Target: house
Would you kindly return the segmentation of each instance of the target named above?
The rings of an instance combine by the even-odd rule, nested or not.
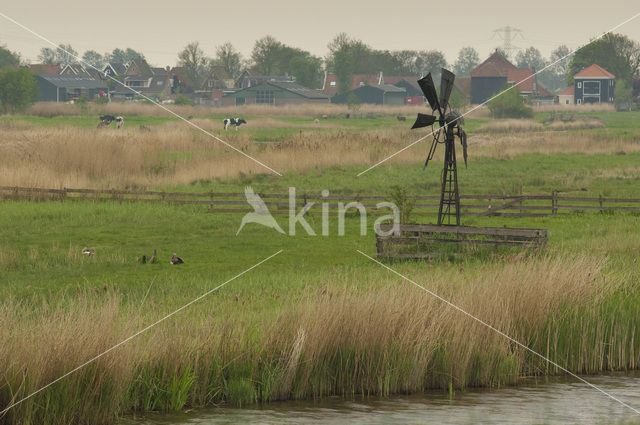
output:
[[[574,100],[576,104],[591,103],[614,103],[615,76],[596,64],[593,64],[574,75]]]
[[[294,78],[290,75],[286,74],[282,76],[271,76],[259,75],[254,71],[256,70],[248,69],[243,71],[237,79],[235,79],[233,87],[237,89],[244,89],[256,86],[266,82],[294,82]]]
[[[292,82],[267,81],[260,84],[236,91],[237,92],[228,93],[222,97],[222,106],[234,106],[246,104],[282,105],[291,104],[314,103],[329,103],[329,97],[320,91],[307,88]]]
[[[379,85],[366,85],[342,94],[333,96],[331,99],[331,103],[342,104],[348,103],[350,97],[354,96],[362,103],[385,105],[405,105],[406,91],[403,87],[399,87],[392,85],[381,84]]]
[[[553,94],[548,91],[535,77],[535,73],[531,70],[518,68],[510,62],[498,52],[494,52],[489,58],[480,64],[470,72],[470,100],[472,104],[481,104],[487,101],[496,94],[507,84],[514,85],[523,97],[550,102],[553,100]]]
[[[69,75],[49,75],[44,74],[35,76],[38,89],[38,101],[45,101],[66,102],[75,100],[81,96],[91,99],[99,97],[104,97],[108,90],[106,82],[95,79],[89,76]]]
[[[384,83],[382,72],[374,74],[354,74],[351,86],[351,90],[368,85],[379,85]],[[338,80],[336,74],[332,74],[326,73],[323,82],[322,91],[326,94],[330,96],[337,94],[338,86]]]
[[[405,103],[409,105],[423,105],[426,101],[423,93],[418,83],[417,84],[418,77],[414,77],[404,78],[397,81],[393,78],[385,77],[385,83],[388,81],[396,81],[391,85],[401,88],[405,88]]]
[[[218,89],[230,89],[234,88],[235,81],[231,75],[227,71],[224,66],[212,66],[209,71],[202,84],[199,90],[205,92],[207,92]],[[252,81],[257,83],[257,80]]]
[[[79,64],[68,64],[63,67],[60,72],[60,75],[67,75],[88,76],[92,76],[88,71],[83,65],[78,63]]]
[[[127,69],[127,65],[123,63],[119,63],[107,63],[101,72],[106,76],[115,78],[121,76],[122,76],[126,73]]]
[[[558,104],[563,105],[572,105],[574,104],[575,94],[575,88],[573,85],[558,94]]]
[[[171,89],[173,81],[170,75],[170,68],[152,67],[143,59],[132,60],[121,79],[126,88],[119,85],[115,87],[111,94],[112,99],[132,99],[136,96],[134,90],[148,97],[157,98],[165,97],[171,94]]]

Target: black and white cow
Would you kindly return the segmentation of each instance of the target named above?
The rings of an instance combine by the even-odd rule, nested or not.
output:
[[[116,124],[117,129],[119,129],[123,126],[124,122],[124,120],[122,116],[118,116],[115,118]]]
[[[114,121],[116,118],[112,115],[103,115],[99,117],[100,121],[97,127],[100,128],[104,127],[105,126],[109,126],[113,120]]]
[[[235,125],[236,130],[238,130],[238,128],[241,124],[245,124],[247,123],[244,119],[240,118],[227,118],[223,120],[224,128],[226,131],[230,125]]]

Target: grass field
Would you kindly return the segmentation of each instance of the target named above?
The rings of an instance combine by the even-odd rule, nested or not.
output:
[[[0,366],[0,408],[28,394],[281,249],[281,254],[91,364],[10,410],[0,423],[113,423],[121,414],[146,411],[173,411],[222,403],[241,404],[328,396],[381,395],[425,390],[516,384],[519,377],[561,373],[557,369],[465,317],[357,253],[376,254],[371,219],[368,235],[360,237],[358,217],[348,216],[345,237],[338,237],[336,218],[330,219],[330,236],[308,236],[300,227],[295,238],[251,223],[236,237],[242,215],[210,213],[206,207],[105,201],[28,202],[7,200],[0,205]],[[294,185],[298,191],[390,195],[396,185],[413,194],[438,194],[440,156],[422,172],[425,142],[358,178],[355,174],[418,137],[394,117],[403,112],[374,110],[354,119],[335,116],[315,124],[317,112],[265,115],[263,110],[247,110],[249,124],[238,132],[222,132],[216,119],[199,110],[194,121],[280,170],[284,177],[273,176],[179,123],[159,116],[127,117],[124,131],[92,129],[93,117],[60,113],[48,119],[45,113],[0,118],[0,185],[99,187],[242,191],[247,184],[261,192],[282,192]],[[447,257],[433,261],[397,261],[388,265],[576,373],[636,369],[640,360],[640,263],[640,214],[578,212],[568,215],[533,218],[465,218],[464,225],[548,228],[550,244],[542,251],[529,253],[484,251],[460,258]],[[470,136],[470,167],[458,169],[461,193],[536,194],[559,190],[571,194],[640,197],[640,131],[634,123],[637,113],[572,112],[603,123],[597,127],[547,131],[549,111],[537,111],[535,131],[498,126],[482,115],[466,121]],[[158,249],[158,264],[140,264],[138,258]],[[307,221],[320,234],[321,218],[314,214]],[[182,266],[168,264],[174,251],[186,261]],[[83,246],[96,251],[93,257],[82,256]],[[135,125],[150,126],[151,132],[141,132]],[[286,217],[276,218],[287,229]],[[489,133],[479,129],[494,124]]]

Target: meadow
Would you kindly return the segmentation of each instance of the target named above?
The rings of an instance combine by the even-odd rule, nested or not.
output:
[[[212,213],[204,206],[106,201],[5,201],[0,204],[0,379],[0,408],[18,400],[276,252],[282,253],[85,367],[9,410],[0,421],[9,424],[115,423],[120,416],[153,411],[174,411],[220,404],[242,405],[288,399],[310,399],[334,395],[353,397],[514,385],[523,377],[562,374],[557,368],[478,324],[356,252],[375,254],[375,234],[358,235],[359,218],[349,215],[345,237],[338,237],[335,218],[331,218],[330,236],[309,236],[299,228],[295,238],[254,224],[236,234],[242,215]],[[408,131],[416,108],[364,108],[346,119],[346,108],[212,110],[184,107],[178,110],[192,121],[283,173],[279,178],[203,134],[144,105],[129,105],[124,129],[95,129],[95,111],[79,111],[76,105],[35,105],[27,115],[0,117],[0,186],[132,188],[191,191],[221,190],[241,191],[248,185],[261,192],[284,192],[289,185],[310,192],[389,195],[398,186],[413,194],[438,194],[440,159],[422,171],[426,140],[359,178],[355,174],[425,134]],[[465,225],[549,228],[549,246],[536,252],[484,252],[430,261],[395,261],[387,265],[574,372],[584,374],[637,369],[640,359],[640,278],[640,214],[632,212],[577,212],[572,214],[534,218],[469,217]],[[639,114],[572,108],[569,116],[554,109],[538,110],[532,122],[498,122],[478,110],[464,123],[469,133],[470,167],[458,169],[461,193],[536,194],[557,190],[590,196],[638,197],[640,182],[640,129],[635,127]],[[248,125],[225,133],[220,122],[225,115],[246,116]],[[140,264],[139,258],[158,249],[158,264]],[[180,267],[168,264],[173,251],[186,260]],[[319,233],[320,217],[311,215],[307,221]],[[95,256],[81,255],[83,246],[94,250]],[[286,217],[276,217],[286,230]]]

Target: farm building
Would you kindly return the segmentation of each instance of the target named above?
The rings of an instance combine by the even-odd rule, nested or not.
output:
[[[518,68],[496,51],[490,57],[470,72],[471,79],[470,88],[470,100],[472,104],[480,104],[485,102],[500,91],[507,84],[515,85],[522,96],[526,98],[552,102],[553,96],[541,83],[536,80],[534,72],[529,69],[524,69]]]
[[[38,101],[44,101],[67,102],[76,99],[81,96],[91,99],[101,96],[108,92],[106,81],[101,81],[87,76],[65,75],[38,75],[36,78],[38,89]]]
[[[284,105],[290,104],[313,103],[329,103],[329,97],[325,94],[319,91],[307,88],[292,82],[283,82],[267,81],[255,86],[250,87],[231,93],[226,94],[222,99],[222,106],[231,106],[247,104]]]
[[[574,86],[571,86],[566,89],[558,94],[558,104],[563,105],[574,105],[575,90]]]
[[[574,75],[574,100],[576,104],[591,103],[614,103],[615,76],[596,64],[593,64]]]
[[[348,103],[350,95],[353,95],[362,103],[385,105],[405,105],[406,89],[392,85],[381,84],[383,85],[366,85],[342,94],[331,97],[331,103],[344,104]]]
[[[381,72],[374,74],[357,74],[353,75],[351,87],[352,90],[368,85],[372,86],[384,84],[382,71]],[[324,79],[322,91],[328,95],[333,96],[337,94],[338,86],[337,74],[326,73]]]

